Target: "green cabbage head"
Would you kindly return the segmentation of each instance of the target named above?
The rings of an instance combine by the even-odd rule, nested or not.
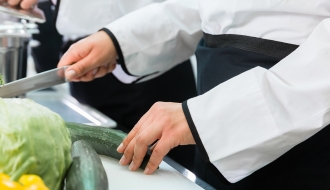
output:
[[[36,174],[40,176],[51,190],[59,190],[63,184],[62,182],[67,170],[72,162],[71,153],[71,143],[69,131],[66,127],[64,122],[59,115],[29,99],[20,99],[16,98],[10,99],[4,99],[0,98],[0,173],[5,173],[11,175],[16,171],[28,160],[34,160],[35,161],[28,169],[25,173],[28,174]]]

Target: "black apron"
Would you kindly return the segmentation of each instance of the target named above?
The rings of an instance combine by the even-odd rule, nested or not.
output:
[[[195,165],[197,169],[196,174],[201,178],[217,189],[249,189],[253,190],[260,189],[267,190],[272,189],[277,190],[290,189],[330,189],[330,126],[325,128],[307,140],[296,146],[273,162],[255,172],[249,176],[234,184],[229,184],[220,173],[209,161],[203,150],[197,153],[195,160]],[[268,69],[295,50],[298,46],[290,44],[257,38],[237,35],[215,35],[204,34],[204,38],[200,42],[197,48],[196,53],[198,68],[198,94],[203,94],[219,84],[241,73],[258,66]]]

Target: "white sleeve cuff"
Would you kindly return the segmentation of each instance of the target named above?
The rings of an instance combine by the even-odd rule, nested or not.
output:
[[[268,70],[257,67],[239,75],[217,86],[201,96],[188,100],[188,108],[196,130],[210,162],[216,167],[227,180],[233,183],[242,179],[277,159],[293,147],[314,135],[330,123],[330,66],[329,62],[330,36],[330,19],[323,20],[306,41],[295,51]]]

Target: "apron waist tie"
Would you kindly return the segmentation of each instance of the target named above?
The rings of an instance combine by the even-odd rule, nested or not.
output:
[[[288,55],[296,49],[299,45],[295,45],[276,41],[259,38],[247,36],[230,34],[217,35],[213,35],[204,33],[204,39],[205,43],[208,47],[213,48],[232,47],[248,51],[265,55],[282,59]]]

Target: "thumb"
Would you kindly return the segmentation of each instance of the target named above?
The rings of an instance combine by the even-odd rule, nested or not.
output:
[[[66,71],[65,75],[68,80],[72,80],[73,79],[78,78],[84,75],[90,71],[98,67],[96,65],[94,62],[95,62],[95,59],[92,58],[96,56],[93,56],[92,53],[85,57],[69,67],[69,68],[66,69]]]
[[[80,66],[70,67],[66,70],[66,78],[70,80],[71,79],[75,78],[82,75],[85,71],[84,66],[89,59],[88,58],[88,54],[89,56],[92,51],[92,46],[87,43],[88,44],[81,44],[84,42],[80,41],[76,43],[70,46],[70,47],[60,60],[57,67],[62,67],[77,64]],[[80,63],[84,64],[81,66],[79,65]]]
[[[87,43],[88,44],[85,44],[81,41],[80,41],[76,43],[70,46],[70,47],[65,53],[60,60],[57,67],[61,67],[71,65],[79,61],[84,58],[90,54],[93,48],[92,46]]]

